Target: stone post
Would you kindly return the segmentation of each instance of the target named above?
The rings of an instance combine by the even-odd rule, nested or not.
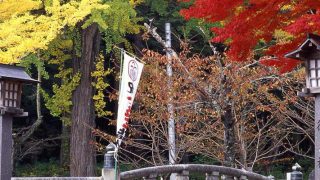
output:
[[[223,180],[234,180],[234,177],[229,175],[222,175],[221,178]]]
[[[206,180],[219,180],[220,178],[219,172],[213,172],[209,173],[206,173]]]
[[[315,101],[315,124],[314,128],[315,132],[315,161],[314,159],[315,165],[315,177],[320,177],[320,94],[316,94]]]
[[[144,177],[144,180],[157,180],[157,174],[152,174],[147,177]]]
[[[240,180],[248,180],[248,178],[244,175],[243,174],[240,178]]]
[[[102,176],[103,180],[117,180],[115,179],[119,180],[120,179],[119,174],[116,170],[115,167],[115,162],[116,164],[115,157],[115,152],[116,146],[112,143],[110,143],[106,148],[106,152],[104,156],[104,165],[102,171]]]
[[[315,172],[316,171],[312,170],[309,175],[309,176],[308,180],[316,180],[315,177]]]
[[[297,162],[292,168],[293,171],[291,173],[287,173],[287,179],[292,180],[303,180],[303,174],[301,171],[300,173],[301,167]],[[289,178],[288,176],[289,174]]]
[[[11,114],[8,114],[3,111],[2,110],[0,117],[0,179],[3,180],[10,180],[12,175],[12,159],[11,161],[12,153],[12,120],[13,118]]]
[[[176,179],[174,180],[189,180],[189,171],[182,170],[184,171],[181,172],[176,174]]]
[[[275,180],[275,177],[271,175],[270,174],[267,178],[271,180]]]

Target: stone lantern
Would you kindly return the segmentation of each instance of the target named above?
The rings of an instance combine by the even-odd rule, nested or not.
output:
[[[10,180],[12,175],[12,121],[13,117],[27,116],[28,113],[24,112],[24,110],[20,108],[21,102],[22,85],[28,83],[36,83],[37,81],[33,79],[26,73],[22,67],[18,67],[9,65],[0,64],[0,180]]]
[[[296,59],[304,61],[306,74],[306,87],[301,90],[303,91],[297,94],[300,96],[311,96],[315,97],[315,128],[314,126],[315,134],[315,163],[314,167],[315,177],[320,177],[320,36],[313,34],[308,34],[307,39],[295,50],[285,55],[285,57],[290,58]]]
[[[305,66],[306,70],[306,87],[302,89],[302,93],[306,95],[308,95],[320,93],[320,36],[312,34],[308,34],[308,36],[306,40],[295,50],[285,55],[285,57],[290,58],[297,59],[303,61],[304,61]]]

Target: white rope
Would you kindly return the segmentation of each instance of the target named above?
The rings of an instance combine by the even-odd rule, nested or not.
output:
[[[135,59],[144,64],[147,64],[145,62],[132,53],[131,53],[127,51],[122,48],[118,47],[119,46],[114,45],[114,48],[120,49],[122,52],[126,52],[125,53],[130,55],[134,57]]]

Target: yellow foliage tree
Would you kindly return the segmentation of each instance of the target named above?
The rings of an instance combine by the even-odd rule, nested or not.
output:
[[[11,8],[11,10],[0,17],[2,21],[0,24],[0,62],[8,64],[17,63],[24,57],[30,53],[34,53],[38,49],[47,49],[49,43],[56,38],[63,28],[67,26],[73,27],[78,22],[82,20],[94,11],[107,9],[111,6],[102,3],[100,0],[93,0],[71,1],[65,4],[61,4],[59,0],[52,0],[51,5],[43,7],[44,5],[39,6],[39,2],[33,1],[27,6],[21,5],[22,2],[28,4],[28,0],[24,0],[15,4],[13,0],[7,1],[0,3],[1,8],[0,12],[4,11],[4,8]],[[44,8],[46,12],[45,14],[33,14],[29,10],[37,8]]]
[[[56,48],[50,48],[54,41],[62,37],[68,36],[66,32],[72,32],[72,37],[67,37],[72,43],[72,49],[67,59],[72,60],[73,65],[69,72],[65,70],[58,75],[63,81],[64,73],[69,73],[75,77],[79,77],[79,82],[73,90],[70,84],[63,84],[54,86],[55,96],[59,98],[52,99],[57,102],[65,96],[59,96],[59,90],[66,95],[62,87],[67,88],[70,93],[72,92],[72,99],[64,98],[62,102],[66,102],[66,106],[72,105],[71,120],[71,133],[70,172],[71,176],[95,176],[95,153],[93,148],[88,144],[95,140],[89,127],[95,127],[93,99],[97,102],[96,106],[99,113],[103,112],[107,115],[103,110],[104,103],[100,103],[103,98],[103,94],[99,92],[108,86],[103,84],[103,80],[100,76],[110,73],[106,71],[102,74],[97,74],[97,72],[104,71],[101,59],[97,62],[96,72],[91,74],[100,50],[100,40],[102,39],[107,45],[107,50],[110,50],[111,44],[124,41],[120,37],[127,33],[136,33],[140,29],[135,24],[137,20],[133,7],[142,0],[72,0],[68,1],[52,0],[6,0],[0,2],[0,12],[6,12],[1,14],[0,19],[0,63],[11,64],[18,63],[32,54],[43,52],[50,53],[49,58],[56,57],[67,57],[60,54],[57,55]],[[94,84],[99,91],[94,98],[92,96],[94,91],[91,85],[94,77],[98,82]],[[59,107],[55,107],[56,112],[61,113]],[[66,63],[64,61],[59,64]],[[80,146],[78,142],[82,142]],[[63,82],[70,82],[66,80]]]

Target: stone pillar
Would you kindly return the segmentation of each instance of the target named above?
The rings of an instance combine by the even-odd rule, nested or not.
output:
[[[219,172],[212,172],[210,173],[206,173],[206,180],[219,180],[220,179],[219,176],[220,178]]]
[[[240,180],[247,180],[249,179],[245,176],[243,174],[240,178]]]
[[[185,170],[181,172],[176,174],[176,180],[189,180],[189,171],[185,171]]]
[[[308,180],[317,180],[315,178],[314,169],[310,172]]]
[[[144,177],[144,180],[157,180],[157,174],[152,174],[147,177]]]
[[[3,114],[1,111],[0,120],[0,179],[3,180],[11,180],[12,172],[12,118],[13,120],[12,115],[3,112]]]
[[[315,173],[315,177],[320,177],[320,94],[316,94],[315,101],[315,127],[314,125],[315,133],[315,170],[314,168]]]
[[[224,175],[220,177],[222,178],[220,179],[225,180],[234,180],[234,177],[229,175]]]
[[[271,175],[270,174],[267,178],[270,180],[275,180],[275,177]]]
[[[102,170],[102,176],[103,180],[116,180],[116,176],[117,178],[117,180],[119,180],[120,179],[119,174],[116,170],[115,167],[115,162],[116,164],[115,157],[115,152],[116,146],[112,143],[110,143],[106,148],[107,150],[104,156],[104,166]]]
[[[300,173],[301,167],[297,162],[292,168],[293,171],[290,173],[290,180],[303,180],[303,174],[301,171]]]

